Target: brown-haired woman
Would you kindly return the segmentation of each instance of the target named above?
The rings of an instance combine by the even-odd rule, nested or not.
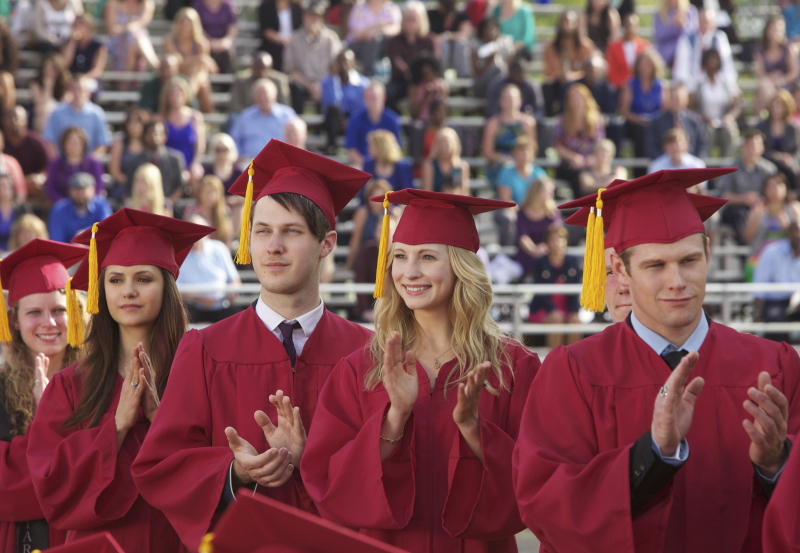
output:
[[[793,122],[793,117],[797,110],[793,96],[787,90],[778,90],[772,98],[768,105],[768,116],[755,127],[764,135],[764,157],[772,161],[787,178],[791,187],[795,189],[800,171],[800,130]]]
[[[56,375],[43,396],[42,406],[29,430],[28,464],[36,493],[48,522],[67,531],[67,543],[86,536],[107,531],[128,551],[171,553],[181,550],[180,540],[163,514],[142,500],[129,472],[156,412],[168,380],[170,366],[188,321],[175,281],[179,267],[195,241],[212,232],[212,228],[124,208],[74,239],[81,243],[97,242],[97,255],[87,255],[73,279],[77,289],[89,288],[88,311],[93,312],[84,344],[85,358]],[[91,281],[89,274],[99,274],[98,280]]]
[[[116,185],[127,188],[128,175],[135,161],[144,150],[144,127],[150,120],[149,112],[143,108],[135,107],[128,110],[126,119],[122,131],[122,136],[114,140],[110,151],[109,162],[109,173],[114,180]]]
[[[86,248],[38,239],[4,258],[0,266],[0,275],[9,294],[8,329],[3,329],[5,333],[5,359],[0,370],[0,550],[9,552],[45,549],[63,542],[63,534],[55,529],[49,529],[32,484],[26,459],[29,427],[49,380],[65,366],[78,359],[79,350],[68,342],[67,296],[65,290],[69,276],[66,268],[75,264],[86,254]]]
[[[567,90],[565,97],[565,110],[555,130],[555,148],[559,155],[561,162],[556,174],[557,178],[569,181],[574,193],[575,197],[580,197],[578,177],[580,172],[589,167],[595,143],[605,137],[605,124],[597,104],[588,88],[581,83],[574,83]]]

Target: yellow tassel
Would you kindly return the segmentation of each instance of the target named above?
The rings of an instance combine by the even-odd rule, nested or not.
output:
[[[376,275],[376,281],[374,294],[374,298],[382,298],[383,296],[386,266],[387,262],[390,220],[388,209],[390,204],[388,198],[390,192],[386,192],[383,203],[384,211],[384,215],[382,225],[381,236],[379,245],[378,264]]]
[[[589,220],[588,218],[584,260],[584,267],[582,293],[580,301],[580,305],[589,311],[589,290],[591,281],[591,271],[593,267],[591,261],[591,257],[594,240],[593,239],[595,224],[595,209],[593,206],[590,210]]]
[[[253,161],[251,160],[248,170],[248,182],[247,186],[244,206],[243,206],[239,247],[235,259],[236,264],[245,265],[251,263],[251,258],[249,250],[249,246],[251,225],[250,219],[253,199],[253,176],[254,174]]]
[[[67,303],[68,325],[68,344],[73,347],[78,348],[82,345],[84,337],[83,319],[77,296],[77,291],[71,287],[72,278],[69,278],[66,287]]]
[[[210,532],[205,534],[198,549],[198,553],[213,553],[214,549],[213,545],[214,533]]]
[[[5,298],[2,301],[2,308],[0,308],[0,342],[11,342],[12,338],[9,325],[7,310],[5,302]],[[0,280],[0,292],[2,289],[2,283]]]
[[[87,313],[96,315],[99,311],[99,275],[97,253],[96,234],[99,228],[96,222],[92,227],[92,234],[90,242],[88,288],[87,309]]]
[[[601,193],[606,189],[600,188],[596,203],[596,214],[591,239],[591,243],[587,242],[587,258],[584,262],[584,293],[585,297],[584,306],[588,311],[601,312],[605,305],[605,268],[603,220],[602,213],[603,203],[601,199]]]

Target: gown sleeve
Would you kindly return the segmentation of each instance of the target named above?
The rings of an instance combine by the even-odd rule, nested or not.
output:
[[[139,494],[130,473],[130,466],[135,456],[134,448],[129,447],[131,435],[118,453],[115,421],[113,416],[105,416],[99,426],[77,430],[63,430],[62,425],[74,412],[66,379],[59,372],[46,388],[33,421],[28,430],[29,439],[27,457],[33,485],[46,518],[51,525],[59,529],[88,530],[122,518],[131,509]]]
[[[614,551],[618,553],[631,553],[635,551],[657,551],[662,541],[671,505],[671,494],[663,493],[652,500],[650,508],[633,520],[631,512],[629,473],[630,444],[600,452],[592,409],[592,389],[584,380],[566,348],[560,347],[549,353],[531,388],[523,414],[519,438],[513,456],[513,475],[516,495],[523,520],[539,539],[552,550],[585,553],[596,551]],[[651,544],[643,544],[639,539],[646,539]]]
[[[0,441],[0,521],[16,522],[41,519],[44,515],[35,494],[28,467],[26,456],[28,441],[27,435],[13,437],[10,442]]]
[[[764,517],[763,530],[763,543],[764,553],[800,553],[800,493],[800,448],[794,447],[790,455],[785,469],[771,498]]]
[[[380,431],[389,403],[370,414],[364,415],[358,398],[362,395],[363,386],[356,371],[347,359],[342,359],[337,365],[323,387],[315,413],[313,424],[301,463],[301,470],[306,488],[322,516],[349,527],[376,529],[402,529],[408,524],[413,513],[415,492],[414,414],[407,421],[402,440],[388,458],[382,462],[380,458]]]
[[[461,434],[458,430],[452,446],[448,469],[448,495],[442,517],[443,527],[453,537],[490,541],[507,538],[525,529],[514,494],[511,466],[511,459],[530,385],[540,366],[538,356],[528,352],[521,352],[513,361],[515,378],[506,422],[500,426],[483,415],[480,419],[480,428],[483,463],[474,455]]]
[[[164,513],[183,541],[191,549],[195,551],[211,525],[227,481],[228,469],[233,459],[233,453],[228,446],[212,446],[212,420],[208,386],[205,376],[203,339],[200,333],[191,330],[181,341],[172,366],[168,385],[155,418],[132,469],[133,476],[142,495],[147,502]]]

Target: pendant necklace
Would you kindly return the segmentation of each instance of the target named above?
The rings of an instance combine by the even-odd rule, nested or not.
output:
[[[437,371],[438,370],[440,369],[441,365],[438,358],[442,356],[452,349],[451,345],[448,349],[443,352],[438,356],[434,356],[434,367]],[[431,353],[433,352],[426,346],[426,349]]]

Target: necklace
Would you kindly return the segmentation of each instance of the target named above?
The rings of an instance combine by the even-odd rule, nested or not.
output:
[[[434,367],[437,371],[438,370],[440,369],[441,365],[439,358],[452,349],[451,345],[449,348],[440,354],[438,356],[434,355]],[[426,345],[425,348],[430,352],[428,353],[432,353],[432,352]]]

